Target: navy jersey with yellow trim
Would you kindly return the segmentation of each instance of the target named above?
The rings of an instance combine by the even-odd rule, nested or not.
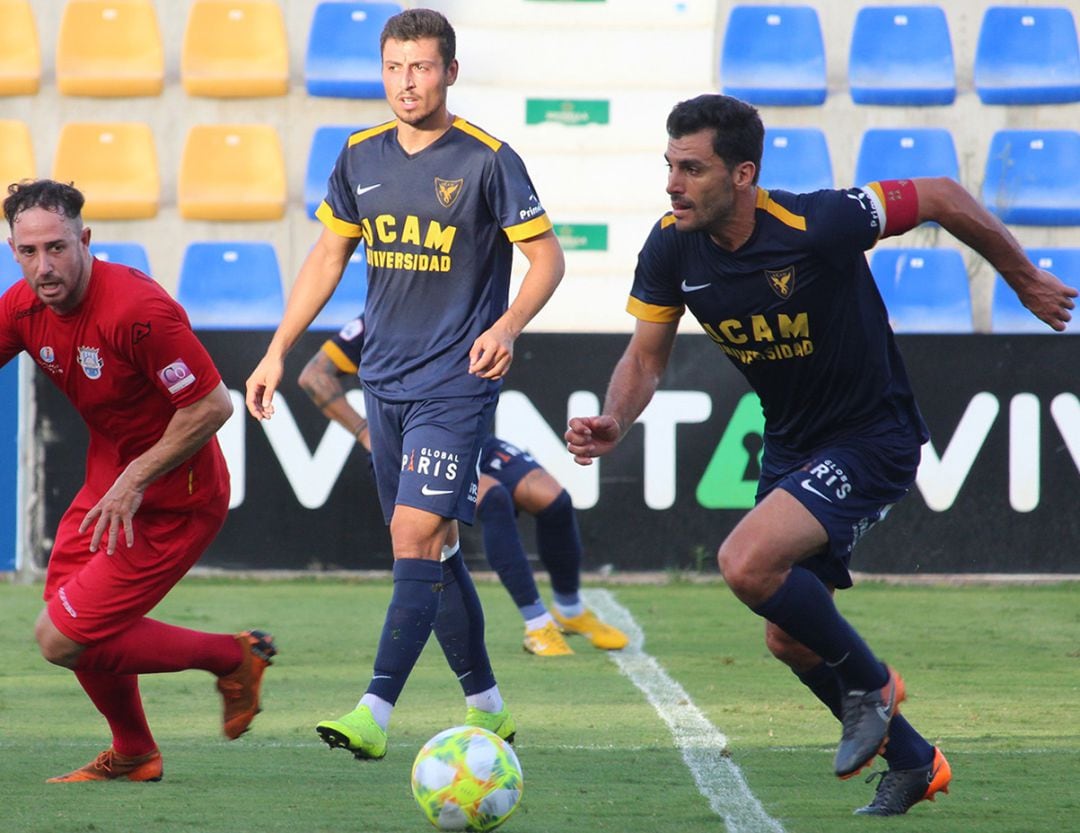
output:
[[[758,189],[754,232],[734,253],[723,249],[705,232],[679,232],[670,213],[654,226],[639,256],[627,311],[644,321],[674,321],[688,308],[709,336],[745,376],[762,401],[766,438],[795,451],[810,451],[850,432],[892,417],[915,425],[925,440],[927,436],[884,306],[863,253],[875,244],[885,226],[884,205],[869,187],[800,194]]]
[[[528,239],[551,229],[551,222],[539,201],[523,162],[510,147],[458,117],[450,129],[432,144],[412,156],[399,145],[395,120],[354,134],[346,142],[328,182],[328,192],[316,215],[332,232],[361,239],[366,248],[367,280],[365,351],[361,377],[368,390],[384,400],[401,402],[436,397],[473,396],[496,390],[500,384],[468,375],[469,351],[475,339],[501,316],[507,307],[514,242]]]

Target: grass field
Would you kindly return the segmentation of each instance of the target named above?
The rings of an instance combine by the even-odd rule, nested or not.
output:
[[[910,691],[904,714],[947,754],[955,772],[951,793],[896,820],[851,816],[874,792],[860,777],[841,783],[830,774],[838,729],[833,719],[761,645],[762,622],[739,605],[722,585],[676,581],[656,586],[612,585],[595,593],[626,609],[645,638],[638,652],[624,651],[623,662],[648,674],[647,653],[663,675],[652,681],[677,715],[691,709],[727,739],[726,753],[710,747],[696,725],[673,732],[617,662],[575,639],[573,657],[543,660],[520,651],[521,622],[502,588],[482,582],[490,650],[500,684],[519,724],[517,748],[526,778],[523,805],[503,829],[511,833],[725,831],[717,806],[732,808],[728,832],[844,833],[878,828],[936,833],[1059,833],[1080,828],[1080,583],[1039,586],[896,586],[867,582],[839,596],[842,608],[880,654],[904,673]],[[250,733],[230,744],[219,735],[219,701],[210,676],[199,671],[141,678],[148,715],[165,758],[165,779],[158,784],[44,785],[44,779],[87,762],[108,743],[105,725],[68,672],[48,665],[37,654],[31,627],[40,607],[40,586],[0,585],[0,831],[7,833],[314,833],[430,831],[411,798],[408,776],[415,751],[429,736],[463,718],[461,694],[432,639],[395,712],[387,759],[366,764],[318,742],[313,723],[351,709],[366,684],[390,585],[384,581],[249,581],[188,578],[154,614],[169,622],[213,631],[268,626],[277,636],[282,654],[265,677],[264,708]],[[747,795],[729,792],[722,781],[731,771],[744,777]],[[702,795],[686,763],[705,762]],[[761,814],[740,813],[747,800],[760,802]]]

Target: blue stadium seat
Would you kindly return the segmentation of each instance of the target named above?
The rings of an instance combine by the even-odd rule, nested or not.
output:
[[[327,182],[337,158],[344,146],[348,136],[362,128],[358,126],[327,126],[319,126],[314,132],[308,154],[304,184],[304,202],[308,217],[314,219],[315,212],[327,193]]]
[[[16,261],[10,247],[5,241],[0,248],[0,294],[17,281],[23,279],[21,268]]]
[[[823,105],[827,94],[824,44],[817,11],[812,6],[760,6],[736,5],[731,8],[722,45],[720,75],[723,92],[758,105],[775,106]]]
[[[983,104],[1026,105],[1080,101],[1080,49],[1072,11],[1066,7],[996,6],[986,9],[981,23],[974,63],[974,87]]]
[[[185,249],[177,286],[177,298],[187,311],[193,327],[205,329],[274,329],[280,323],[284,310],[284,295],[277,255],[271,244],[264,242],[192,242]]]
[[[995,132],[990,143],[982,189],[982,203],[1005,223],[1024,225],[1044,225],[1051,226],[1080,224],[1080,132],[1069,130],[1017,130],[1008,129]]]
[[[995,333],[1022,333],[1053,334],[1053,330],[1024,307],[1017,296],[1000,275],[996,275],[994,285],[991,307],[991,331]],[[1029,258],[1041,268],[1052,273],[1071,286],[1080,286],[1080,248],[1034,248],[1026,250]],[[1075,319],[1064,332],[1075,334],[1079,332]]]
[[[948,105],[954,102],[956,95],[955,65],[948,23],[944,12],[939,6],[865,6],[857,12],[849,53],[848,79],[851,98],[858,104],[907,106]]]
[[[315,5],[305,59],[305,81],[307,93],[312,96],[381,99],[384,95],[379,37],[386,20],[403,9],[400,4],[380,2],[341,2],[337,0],[325,0]]]
[[[930,176],[944,176],[959,179],[958,158],[952,134],[946,128],[868,128],[862,136],[856,162],[855,183],[861,185],[869,182],[890,179],[905,179]]]
[[[800,193],[832,188],[834,184],[831,161],[825,135],[820,129],[811,127],[766,128],[759,184],[764,188],[783,190]]]
[[[893,330],[898,333],[969,333],[973,331],[972,308],[967,273],[961,254],[957,250],[940,248],[879,248],[873,252],[870,263],[879,290],[885,303]]]
[[[351,257],[337,289],[311,325],[310,329],[338,331],[345,323],[363,312],[366,303],[367,285],[366,254],[362,242]]]
[[[113,263],[119,263],[131,266],[148,275],[152,275],[150,270],[147,252],[142,244],[130,242],[97,242],[92,240],[90,247],[91,253],[99,259]]]

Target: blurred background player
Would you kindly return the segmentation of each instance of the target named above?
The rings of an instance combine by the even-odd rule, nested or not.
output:
[[[477,517],[481,520],[485,555],[519,609],[525,623],[524,650],[542,657],[573,654],[562,633],[583,635],[598,649],[619,650],[629,642],[622,632],[600,620],[580,599],[580,570],[583,550],[571,496],[531,455],[489,434],[481,450]],[[364,319],[362,315],[348,323],[310,358],[299,377],[299,384],[325,416],[343,426],[366,450],[371,451],[367,422],[345,398],[343,379],[357,380],[364,339]],[[553,607],[549,612],[540,595],[515,521],[519,509],[535,516],[537,550],[552,583]]]
[[[162,758],[144,714],[137,675],[198,669],[214,674],[224,702],[223,731],[232,740],[246,731],[259,708],[260,679],[276,650],[271,636],[255,629],[234,635],[205,633],[169,625],[146,616],[198,560],[225,522],[229,500],[229,474],[215,434],[233,412],[230,397],[212,360],[191,329],[186,313],[155,281],[135,269],[94,259],[89,250],[91,230],[82,223],[83,195],[71,185],[41,179],[10,185],[3,209],[12,234],[8,242],[25,277],[0,296],[0,367],[25,350],[70,400],[90,430],[85,482],[59,523],[47,569],[43,609],[34,631],[41,653],[48,661],[71,670],[112,731],[112,744],[88,765],[49,780],[53,783],[114,780],[159,781],[163,773]]]
[[[380,35],[383,86],[394,120],[350,135],[338,157],[316,215],[325,227],[295,279],[282,319],[263,358],[247,380],[246,405],[256,420],[273,417],[273,396],[284,374],[284,358],[332,295],[361,239],[367,256],[366,333],[363,383],[376,485],[393,552],[393,587],[367,688],[354,709],[336,719],[320,721],[314,729],[329,747],[348,749],[356,758],[379,759],[387,753],[387,730],[397,701],[432,632],[466,699],[465,725],[479,726],[511,741],[517,727],[499,689],[486,647],[482,604],[460,553],[458,521],[471,523],[475,515],[480,449],[519,335],[553,294],[565,271],[563,252],[522,159],[505,143],[447,110],[447,92],[458,76],[455,31],[443,15],[428,9],[408,9],[389,18]],[[529,264],[511,302],[510,276],[515,247]]]

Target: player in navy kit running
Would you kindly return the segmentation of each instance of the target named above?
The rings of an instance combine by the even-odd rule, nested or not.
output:
[[[562,632],[584,635],[597,649],[618,650],[629,644],[625,634],[603,621],[581,601],[579,590],[583,549],[572,500],[561,484],[525,451],[489,434],[482,447],[476,516],[481,522],[486,558],[519,609],[525,623],[524,650],[541,657],[573,654]],[[346,400],[343,378],[357,378],[364,343],[365,319],[359,315],[324,343],[306,364],[297,381],[326,417],[340,423],[366,450],[371,451],[367,421]],[[550,611],[541,598],[518,531],[516,515],[519,509],[535,516],[537,549],[551,580],[554,601]]]
[[[764,454],[756,504],[718,548],[719,569],[737,597],[766,620],[766,644],[844,724],[833,767],[840,778],[852,777],[882,750],[888,765],[872,802],[856,813],[893,816],[947,788],[951,775],[947,760],[896,711],[905,693],[900,675],[880,661],[833,604],[832,590],[851,586],[848,564],[853,546],[913,485],[923,443],[929,439],[864,254],[879,240],[932,220],[988,259],[1034,314],[1056,330],[1064,330],[1078,292],[1031,263],[1010,233],[953,180],[933,178],[870,183],[861,187],[799,195],[757,187],[764,130],[754,107],[722,95],[704,95],[677,105],[668,117],[668,191],[673,209],[654,226],[641,252],[627,308],[638,320],[632,339],[613,373],[601,416],[571,419],[566,436],[569,450],[582,465],[612,450],[651,399],[669,359],[679,318],[688,307],[708,335],[746,377],[761,399],[765,419]]]
[[[564,272],[563,253],[522,161],[510,147],[447,110],[447,92],[458,76],[454,30],[439,12],[412,8],[389,18],[380,36],[384,90],[395,120],[351,135],[337,160],[317,215],[325,228],[298,274],[282,320],[266,354],[247,382],[246,406],[257,419],[272,417],[272,397],[282,378],[284,357],[332,294],[356,245],[363,241],[368,263],[365,349],[362,376],[377,489],[392,539],[394,586],[367,691],[356,708],[339,719],[320,722],[315,729],[329,746],[346,748],[359,758],[382,758],[386,753],[388,723],[401,690],[433,630],[467,698],[466,722],[512,739],[516,728],[498,688],[485,648],[482,607],[458,549],[457,521],[474,520],[478,457],[518,335],[552,295]],[[511,262],[515,245],[530,263],[516,297],[508,304]]]

